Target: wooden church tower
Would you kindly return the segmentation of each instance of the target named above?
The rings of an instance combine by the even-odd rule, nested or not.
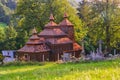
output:
[[[63,21],[59,23],[59,25],[54,22],[54,19],[53,14],[50,14],[49,20],[51,20],[47,23],[49,24],[46,24],[43,31],[41,31],[38,35],[35,29],[33,30],[33,34],[23,48],[20,49],[16,52],[18,52],[18,56],[19,60],[23,60],[21,59],[28,61],[45,61],[47,60],[52,61],[56,61],[62,59],[62,55],[64,55],[64,53],[70,54],[72,56],[76,56],[74,57],[78,58],[80,57],[80,53],[82,49],[81,46],[80,46],[75,42],[74,35],[74,27],[73,25],[68,19],[67,13],[64,14],[64,19]]]

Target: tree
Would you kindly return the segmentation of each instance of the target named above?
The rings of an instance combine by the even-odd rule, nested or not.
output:
[[[81,3],[80,1],[78,6],[80,7],[77,8],[79,17],[82,21],[84,25],[83,26],[85,30],[86,28],[87,34],[83,39],[84,41],[85,49],[86,53],[88,53],[92,50],[94,50],[94,46],[95,46],[93,43],[93,39],[92,41],[90,34],[89,36],[90,28],[91,26],[92,28],[94,21],[95,20],[92,20],[90,15],[92,15],[92,11],[91,7],[92,7],[91,3],[86,0],[81,0]],[[93,35],[94,35],[94,34],[93,33]]]
[[[117,44],[116,43],[120,42],[120,37],[116,34],[119,34],[120,28],[120,11],[119,13],[120,8],[118,8],[117,3],[119,2],[115,2],[118,0],[110,1],[112,0],[105,0],[101,2],[100,1],[96,1],[96,2],[93,7],[96,13],[99,15],[102,20],[101,19],[102,23],[102,26],[104,30],[103,29],[104,35],[104,40],[106,44],[108,52],[112,51],[111,50],[111,47],[115,47]],[[103,7],[100,7],[101,6]]]
[[[0,48],[0,52],[3,48],[3,42],[4,42],[6,38],[5,31],[6,25],[5,25],[2,23],[0,23],[0,46],[1,44]]]
[[[3,60],[4,58],[2,54],[0,52],[0,60],[1,64],[3,64]]]
[[[92,41],[94,42],[92,43],[96,45],[97,41],[101,39],[103,40],[105,45],[107,46],[107,51],[108,49],[109,53],[112,47],[116,47],[118,45],[116,44],[120,42],[120,37],[118,36],[120,29],[120,11],[119,13],[120,8],[118,8],[117,3],[118,3],[117,0],[112,1],[110,0],[104,0],[100,1],[98,0],[94,0],[91,2],[89,2],[85,0],[82,0],[88,2],[86,3],[88,4],[82,5],[80,3],[79,9],[78,8],[79,12],[80,16],[79,14],[80,18],[82,14],[83,18],[83,22],[84,21],[86,25],[84,26],[88,27],[88,34],[91,40]],[[84,7],[86,6],[85,5],[91,6],[89,8],[88,6],[89,10],[86,8],[83,9],[85,10],[80,9],[83,7]],[[85,14],[89,14],[90,15],[85,15]],[[82,6],[81,8],[80,6]],[[87,16],[87,20],[86,18]],[[85,11],[87,12],[84,12]],[[83,12],[85,13],[82,13]]]
[[[15,27],[10,26],[8,27],[7,27],[5,31],[6,37],[5,42],[4,40],[4,45],[5,49],[9,50],[12,49],[16,49],[16,41],[17,33],[15,29],[13,28]]]
[[[13,27],[9,26],[10,27],[6,27],[4,31],[4,35],[6,35],[2,37],[5,37],[4,41],[0,42],[1,48],[0,46],[0,51],[4,49],[9,50],[13,49],[17,49],[16,44],[16,39],[17,33],[15,29]]]
[[[5,38],[6,34],[5,36],[5,32],[4,28],[0,27],[0,43],[4,41],[6,37]]]
[[[18,26],[16,28],[17,32],[19,32],[18,35],[18,37],[20,33],[25,34],[26,32],[27,36],[30,36],[31,32],[31,31],[35,26],[39,32],[40,31],[43,30],[45,24],[48,23],[49,19],[49,16],[52,10],[52,14],[53,13],[55,18],[55,22],[59,23],[59,21],[60,23],[63,19],[62,15],[63,17],[64,12],[67,12],[69,16],[69,20],[75,25],[75,31],[76,29],[75,34],[77,42],[78,41],[83,38],[86,33],[82,26],[82,22],[81,21],[78,17],[76,13],[77,13],[76,9],[72,7],[68,1],[66,0],[61,0],[63,1],[59,0],[19,0],[17,7],[15,16],[17,16],[17,18],[15,17],[17,20],[16,20],[18,24]]]

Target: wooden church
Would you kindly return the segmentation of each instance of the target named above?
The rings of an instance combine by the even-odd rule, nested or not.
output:
[[[18,50],[17,51],[18,58],[19,60],[32,61],[41,61],[39,62],[46,61],[56,61],[62,59],[62,56],[65,54],[69,54],[67,55],[73,56],[77,58],[81,57],[80,56],[80,53],[82,49],[81,46],[76,43],[74,37],[74,27],[72,23],[68,20],[68,17],[66,13],[65,12],[63,21],[58,24],[57,25],[54,21],[54,18],[52,14],[51,13],[49,20],[50,18],[50,22],[49,23],[45,25],[44,30],[39,33],[37,33],[36,29],[33,29],[33,31],[32,35],[29,39],[27,43],[26,42],[25,46]]]

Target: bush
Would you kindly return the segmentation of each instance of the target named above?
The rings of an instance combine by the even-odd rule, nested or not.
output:
[[[11,62],[3,64],[2,66],[20,66],[33,65],[40,65],[38,66],[44,65],[44,63],[38,62],[31,62],[33,61],[27,62],[15,61],[16,62]]]
[[[4,58],[2,54],[0,52],[0,61],[3,61]]]

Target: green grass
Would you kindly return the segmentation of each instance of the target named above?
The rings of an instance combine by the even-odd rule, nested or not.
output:
[[[18,65],[11,66],[13,65],[7,66],[9,65],[5,66],[1,66],[0,69],[0,80],[120,80],[120,59],[116,59],[118,60],[105,61],[97,62],[88,62],[72,63],[61,64],[51,63],[46,63],[42,65],[30,65],[26,64],[28,65],[24,65],[22,66],[23,65],[16,66]],[[37,62],[36,64],[38,64]]]

